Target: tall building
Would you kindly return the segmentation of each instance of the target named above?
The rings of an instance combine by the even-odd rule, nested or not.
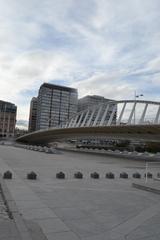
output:
[[[107,99],[101,96],[95,95],[88,95],[84,97],[79,99],[78,102],[78,112],[82,111],[90,107],[97,105],[101,103],[108,103],[106,102],[111,101],[111,99]]]
[[[30,133],[31,132],[36,131],[36,127],[37,115],[37,103],[38,99],[35,97],[33,97],[30,104],[30,110],[29,121],[29,125],[28,129]]]
[[[113,102],[110,106],[107,113],[105,120],[106,124],[109,119],[112,113],[112,112],[117,105],[116,104],[116,100],[114,104],[114,100],[104,98],[104,97],[96,95],[88,95],[84,97],[79,99],[78,102],[78,112],[88,109],[88,108],[96,106],[102,104],[108,103],[109,101],[113,101]],[[117,113],[117,109],[116,109],[113,117],[112,124],[114,124],[116,123]],[[93,116],[92,121],[94,122],[95,119],[98,113],[99,112],[95,112]],[[102,111],[101,110],[100,115],[104,115],[103,114],[105,110],[105,106],[103,111],[103,108]],[[91,118],[90,117],[90,114],[89,112],[87,119]],[[101,118],[101,116],[98,117]],[[83,122],[83,119],[82,120]]]
[[[14,136],[16,120],[17,108],[13,103],[7,102],[0,100],[0,137],[7,137]]]
[[[77,89],[67,87],[63,86],[54,85],[54,84],[45,83],[43,84],[42,84],[39,90],[38,98],[37,111],[37,121],[36,128],[37,130],[41,129],[45,129],[51,127],[55,127],[64,125],[68,119],[72,117],[77,111],[78,98],[78,94]]]

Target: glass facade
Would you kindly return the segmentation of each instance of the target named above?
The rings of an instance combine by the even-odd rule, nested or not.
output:
[[[30,109],[29,122],[29,126],[28,128],[29,132],[32,132],[36,130],[37,113],[37,100],[39,100],[35,97],[33,97],[30,104]]]
[[[2,101],[0,99],[0,137],[5,137],[14,136],[15,127],[16,121],[17,107],[13,104],[8,102]]]
[[[40,87],[38,96],[37,115],[37,130],[41,129],[45,129],[51,127],[60,127],[64,125],[68,119],[72,117],[77,112],[78,96],[77,89],[60,86],[57,85],[44,83],[41,87]]]

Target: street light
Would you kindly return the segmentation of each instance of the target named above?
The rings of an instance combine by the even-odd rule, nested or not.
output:
[[[136,123],[136,102],[137,98],[145,96],[143,94],[139,94],[137,95],[135,90],[134,95],[135,104],[134,115],[134,126]]]

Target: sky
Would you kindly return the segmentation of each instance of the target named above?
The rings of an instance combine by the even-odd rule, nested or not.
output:
[[[37,96],[39,87],[42,83],[47,82],[78,88],[79,98],[89,94],[94,94],[114,99],[133,99],[135,90],[139,94],[144,94],[142,99],[160,101],[160,95],[160,0],[80,0],[0,0],[0,99],[13,102],[18,106],[18,113],[17,118],[19,125],[27,124],[29,113],[29,109],[30,101],[33,96]]]

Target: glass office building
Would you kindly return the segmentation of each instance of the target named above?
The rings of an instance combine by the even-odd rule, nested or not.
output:
[[[77,89],[47,83],[43,83],[45,84],[42,84],[39,90],[37,106],[37,115],[36,130],[44,129],[52,127],[59,127],[64,126],[68,119],[70,119],[73,115],[77,113],[78,98],[78,94]]]
[[[29,132],[32,132],[36,130],[37,113],[37,103],[38,99],[35,97],[33,97],[30,104],[30,109],[29,122],[29,126],[28,128]]]

